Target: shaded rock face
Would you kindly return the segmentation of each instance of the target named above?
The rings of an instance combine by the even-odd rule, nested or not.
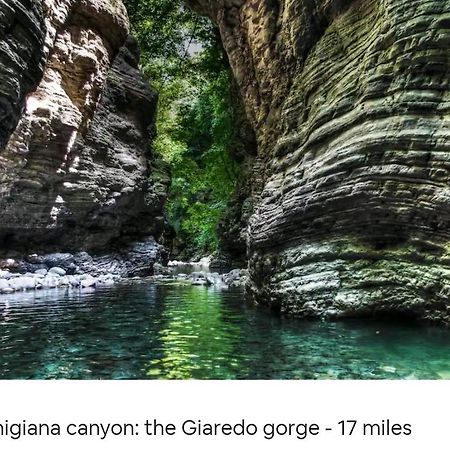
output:
[[[0,40],[2,44],[0,51],[0,149],[4,148],[11,134],[20,119],[21,111],[25,95],[36,87],[42,75],[43,67],[44,18],[42,5],[32,0],[5,0],[0,7]]]
[[[124,278],[149,276],[154,274],[154,263],[168,263],[168,256],[164,247],[156,242],[152,236],[136,242],[131,242],[118,248],[91,255],[86,252],[68,253],[54,253],[42,255],[35,254],[26,256],[20,260],[0,260],[0,269],[4,268],[10,271],[24,274],[54,268],[62,268],[68,274],[89,274],[96,277],[109,274]]]
[[[450,323],[450,190],[450,139],[449,98],[450,0],[261,0],[190,0],[190,5],[217,23],[250,119],[258,138],[258,156],[254,165],[252,185],[256,209],[250,220],[248,243],[251,294],[259,301],[285,312],[304,317],[332,317],[393,315],[417,317]]]
[[[218,226],[219,244],[219,250],[210,263],[210,267],[219,269],[223,271],[238,267],[246,267],[247,257],[246,247],[248,223],[253,211],[252,184],[252,170],[257,151],[256,139],[253,129],[246,116],[238,87],[234,82],[232,87],[234,134],[230,147],[231,155],[240,166],[236,189],[224,215],[221,219]]]
[[[0,46],[0,105],[6,105],[0,113],[4,115],[0,124],[0,250],[16,249],[33,250],[77,250],[98,251],[110,246],[152,235],[157,236],[162,232],[162,211],[165,195],[165,181],[151,179],[159,170],[151,160],[150,146],[153,135],[157,97],[138,70],[139,57],[136,43],[129,35],[128,19],[124,5],[118,0],[43,0],[39,2],[24,0],[8,0],[0,4],[0,25],[5,27],[6,45]]]

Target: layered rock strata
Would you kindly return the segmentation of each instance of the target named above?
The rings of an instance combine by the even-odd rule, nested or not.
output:
[[[450,131],[449,100],[450,0],[215,0],[188,0],[199,13],[208,15],[218,26],[246,107],[247,114],[257,134],[258,150],[252,185],[256,209],[250,221],[248,244],[251,294],[258,300],[284,312],[304,317],[332,317],[396,315],[450,323]]]
[[[40,251],[44,250],[84,250],[96,253],[112,247],[114,251],[123,245],[161,233],[163,225],[163,206],[167,181],[159,172],[150,149],[153,135],[157,97],[138,70],[139,58],[136,42],[129,36],[128,18],[122,2],[117,0],[7,0],[0,5],[0,22],[5,38],[0,49],[0,105],[6,105],[1,111],[0,138],[0,250],[4,253],[8,250]]]
[[[10,135],[17,125],[20,118],[24,100],[27,93],[35,89],[42,75],[44,54],[43,47],[45,35],[44,11],[42,5],[32,0],[11,0],[2,3],[0,7],[0,128],[0,150],[5,147]]]

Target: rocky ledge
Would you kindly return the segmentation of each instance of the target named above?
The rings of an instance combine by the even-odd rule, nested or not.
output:
[[[89,274],[68,275],[64,269],[58,267],[54,267],[48,271],[45,269],[41,269],[33,273],[18,274],[7,271],[0,271],[0,294],[10,294],[22,291],[44,289],[67,288],[76,288],[80,289],[93,288],[103,285],[104,286],[111,285],[118,281],[120,277],[111,274],[94,277]]]
[[[154,265],[155,274],[152,279],[157,280],[184,282],[196,286],[202,286],[213,287],[219,289],[227,289],[231,287],[245,287],[249,279],[249,273],[247,269],[241,269],[237,268],[226,272],[223,269],[221,273],[210,271],[216,269],[214,256],[209,256],[196,261],[185,262],[181,261],[170,261],[166,267],[158,263]]]
[[[207,264],[211,260],[207,257],[199,264],[184,262],[171,262],[167,265],[167,253],[164,247],[159,244],[151,237],[145,241],[136,242],[115,252],[110,252],[106,255],[92,256],[85,252],[72,253],[57,253],[42,255],[33,254],[21,259],[8,258],[0,261],[0,294],[11,294],[24,291],[33,290],[62,288],[67,289],[89,289],[108,286],[127,281],[180,282],[195,286],[203,286],[221,290],[244,287],[248,281],[248,271],[244,269],[234,269],[227,273],[210,272]],[[180,272],[184,269],[189,270],[196,269],[188,273]]]
[[[225,274],[220,274],[217,272],[209,272],[205,271],[193,272],[189,274],[180,273],[174,276],[166,275],[165,279],[174,279],[178,281],[185,281],[195,286],[211,286],[218,289],[225,290],[231,287],[240,287],[244,286],[248,280],[248,271],[245,269],[235,269]]]
[[[166,250],[152,238],[134,243],[115,251],[111,251],[107,254],[92,256],[85,252],[73,253],[56,253],[44,255],[32,254],[23,259],[16,259],[10,258],[0,261],[0,293],[6,294],[26,290],[64,287],[65,288],[89,288],[113,284],[118,281],[135,277],[146,277],[154,274],[155,267],[161,267],[167,260]]]

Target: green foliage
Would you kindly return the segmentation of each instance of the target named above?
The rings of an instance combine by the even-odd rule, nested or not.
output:
[[[216,79],[207,81],[192,103],[179,106],[177,122],[179,128],[171,133],[175,140],[184,144],[182,151],[175,155],[170,154],[172,169],[172,187],[168,210],[170,222],[178,234],[190,246],[192,251],[199,251],[205,253],[213,251],[218,247],[217,225],[234,190],[238,170],[228,151],[232,136],[232,109],[229,94],[229,80],[228,73],[224,71]]]
[[[214,40],[215,34],[211,24],[204,18],[200,17],[184,6],[180,0],[123,0],[127,8],[134,34],[137,38],[140,44],[144,71],[159,88],[160,84],[181,76],[183,72],[190,73],[191,60],[190,55],[200,45],[210,46]]]
[[[167,209],[169,223],[174,229],[181,248],[186,256],[210,253],[218,248],[217,225],[227,206],[235,187],[237,176],[237,168],[229,153],[233,134],[233,111],[230,93],[230,75],[228,63],[214,29],[210,23],[194,14],[183,6],[179,0],[125,0],[133,27],[142,49],[142,69],[159,91],[160,97],[157,124],[158,134],[154,147],[170,165],[172,173],[172,182]]]

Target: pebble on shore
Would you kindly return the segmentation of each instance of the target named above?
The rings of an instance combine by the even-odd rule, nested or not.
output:
[[[32,272],[20,273],[14,272],[16,265],[15,261],[8,259],[7,264],[3,264],[0,270],[0,294],[11,294],[11,293],[31,290],[64,288],[69,289],[91,289],[96,287],[112,285],[124,278],[117,274],[110,273],[94,276],[88,273],[69,274],[68,269],[57,266],[37,269]],[[199,267],[198,264],[181,263],[177,262],[166,267],[158,263],[154,264],[155,279],[183,280],[197,286],[206,286],[224,290],[233,287],[243,286],[248,278],[248,271],[240,269],[235,269],[226,274],[212,273],[206,270],[208,266],[201,266],[202,270],[188,274],[174,274],[173,266],[184,266]]]
[[[79,289],[110,285],[116,283],[120,278],[118,275],[108,274],[97,277],[87,274],[68,275],[64,269],[59,267],[54,267],[48,270],[44,269],[39,269],[32,273],[28,273],[22,274],[10,272],[9,270],[0,270],[0,294],[10,294],[16,292],[38,289],[73,288],[79,288]]]

